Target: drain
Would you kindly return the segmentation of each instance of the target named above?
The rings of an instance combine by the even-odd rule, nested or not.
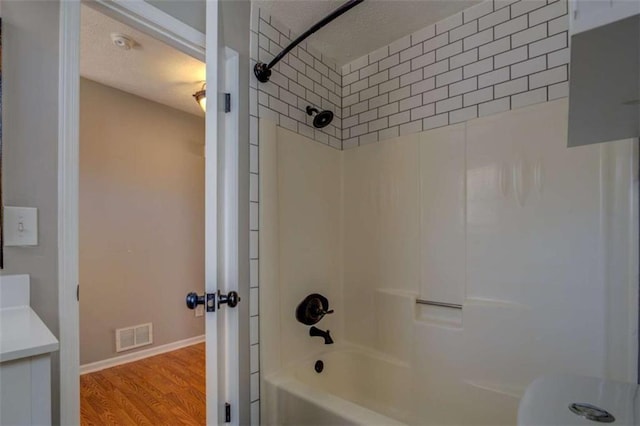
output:
[[[570,411],[584,418],[595,422],[606,423],[611,423],[615,421],[615,417],[607,411],[598,407],[585,403],[573,403],[569,405]]]
[[[315,363],[314,368],[317,373],[321,373],[322,372],[324,368],[324,364],[322,360],[317,360]]]

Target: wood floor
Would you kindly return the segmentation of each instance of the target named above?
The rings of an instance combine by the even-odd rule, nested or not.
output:
[[[203,343],[164,354],[81,376],[81,422],[82,426],[101,425],[204,425],[206,409],[205,378],[205,348]]]

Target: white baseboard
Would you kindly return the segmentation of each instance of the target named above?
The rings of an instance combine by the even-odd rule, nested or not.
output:
[[[194,337],[147,349],[138,351],[131,353],[87,364],[81,365],[80,370],[81,375],[94,372],[139,360],[186,347],[200,343],[205,342],[205,335]]]

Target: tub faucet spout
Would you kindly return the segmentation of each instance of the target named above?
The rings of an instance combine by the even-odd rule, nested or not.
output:
[[[316,336],[323,337],[326,345],[335,343],[333,341],[333,340],[330,335],[330,331],[329,330],[325,331],[321,330],[314,326],[313,325],[310,329],[309,334],[311,337]]]

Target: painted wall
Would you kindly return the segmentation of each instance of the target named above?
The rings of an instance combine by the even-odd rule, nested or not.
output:
[[[153,323],[154,344],[143,349],[203,335],[205,322],[184,307],[184,297],[189,291],[203,292],[204,285],[204,122],[202,118],[81,78],[80,105],[80,276],[81,288],[80,317],[80,344],[81,365],[124,354],[115,352],[115,329],[149,322]]]
[[[4,205],[35,207],[39,209],[39,246],[31,248],[4,248],[5,268],[0,274],[31,274],[31,306],[55,335],[59,336],[58,306],[57,207],[58,73],[58,59],[59,3],[55,1],[3,1],[2,8],[3,147],[3,187]],[[58,353],[54,353],[52,361],[52,417],[54,424],[59,423],[59,366]]]

